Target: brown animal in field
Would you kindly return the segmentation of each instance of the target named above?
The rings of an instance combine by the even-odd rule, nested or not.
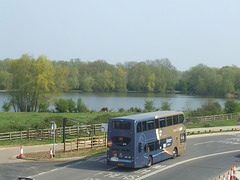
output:
[[[92,110],[87,110],[87,112],[92,113]]]
[[[107,107],[103,107],[101,110],[101,111],[108,112],[109,112],[109,108]]]

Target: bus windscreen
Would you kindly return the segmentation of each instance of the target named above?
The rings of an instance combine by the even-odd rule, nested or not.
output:
[[[112,124],[112,128],[114,129],[129,130],[131,129],[131,123],[130,122],[122,121],[113,121]]]

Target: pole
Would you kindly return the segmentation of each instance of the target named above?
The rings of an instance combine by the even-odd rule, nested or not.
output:
[[[55,137],[56,123],[53,121],[51,121],[52,125],[53,137],[53,157],[55,157]]]

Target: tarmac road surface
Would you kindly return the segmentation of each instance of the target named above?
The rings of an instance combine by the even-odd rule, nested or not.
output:
[[[69,161],[50,161],[46,162],[36,161],[29,161],[10,159],[6,157],[2,158],[2,154],[6,154],[8,150],[0,149],[1,156],[0,161],[0,179],[5,180],[16,179],[20,176],[24,176],[33,178],[37,180],[57,180],[55,179],[71,180],[135,180],[147,179],[154,180],[190,180],[194,179],[203,180],[213,180],[224,173],[226,173],[235,164],[240,167],[240,132],[231,133],[199,135],[187,137],[187,151],[175,159],[171,159],[155,164],[149,168],[134,169],[106,166],[106,155],[104,154],[92,157],[88,157],[81,159]]]

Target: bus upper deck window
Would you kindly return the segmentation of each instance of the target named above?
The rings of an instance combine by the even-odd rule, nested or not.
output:
[[[165,127],[166,126],[165,119],[166,118],[160,118],[159,120],[160,124],[160,128]]]
[[[148,121],[147,124],[148,130],[150,130],[154,129],[154,121],[152,120],[150,121]]]
[[[142,125],[140,121],[137,125],[137,133],[142,131],[142,126],[140,125]]]
[[[173,116],[173,122],[174,126],[176,124],[178,124],[178,115],[174,115],[176,116]]]
[[[122,121],[113,121],[112,124],[113,129],[117,129],[130,130],[131,128],[131,123],[130,122]]]
[[[179,123],[183,123],[184,121],[184,117],[182,113],[180,116],[179,114]]]
[[[170,117],[167,117],[167,126],[171,126],[173,124],[172,121],[172,116],[168,116]]]
[[[143,121],[142,124],[142,131],[146,131],[147,129],[147,125],[146,121]]]

